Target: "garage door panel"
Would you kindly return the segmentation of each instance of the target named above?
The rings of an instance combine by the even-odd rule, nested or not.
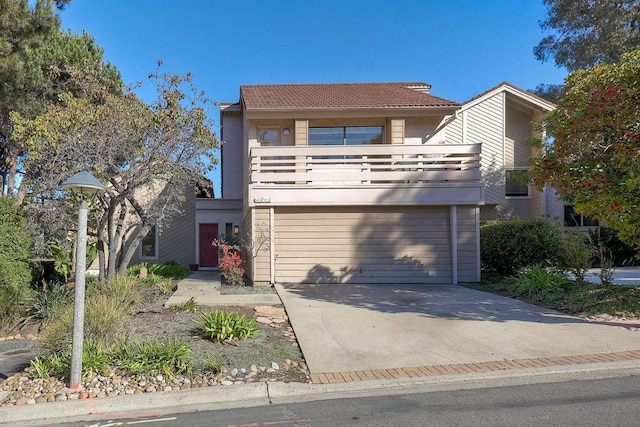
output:
[[[450,283],[452,279],[448,207],[378,207],[364,208],[353,208],[331,209],[325,212],[318,212],[310,208],[279,208],[275,210],[274,229],[276,282],[333,282],[338,281],[352,283]]]

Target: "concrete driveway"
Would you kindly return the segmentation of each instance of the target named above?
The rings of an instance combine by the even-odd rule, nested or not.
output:
[[[306,284],[302,285],[275,285],[284,304],[311,373],[340,372],[454,364],[599,353],[640,349],[640,333],[626,328],[590,322],[515,300],[454,285],[367,285],[345,284]]]

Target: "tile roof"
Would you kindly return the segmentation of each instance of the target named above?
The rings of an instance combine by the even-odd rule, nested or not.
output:
[[[277,110],[300,109],[356,109],[379,108],[417,108],[440,107],[458,107],[458,103],[428,94],[430,86],[424,83],[416,82],[396,82],[394,83],[353,83],[331,84],[286,84],[264,85],[249,85],[241,86],[241,97],[247,110]]]

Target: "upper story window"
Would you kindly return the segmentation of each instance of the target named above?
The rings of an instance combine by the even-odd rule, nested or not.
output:
[[[505,183],[505,197],[529,197],[529,184],[522,175],[523,169],[513,169],[511,170],[506,170],[505,173],[506,180]]]
[[[568,227],[594,227],[599,225],[598,220],[583,216],[575,212],[573,206],[565,205],[564,208],[564,225]]]
[[[261,146],[276,146],[280,145],[280,133],[278,129],[258,129],[258,141]]]
[[[345,127],[311,127],[308,131],[308,145],[352,145],[375,144],[381,144],[385,143],[384,138],[384,127],[380,126],[349,126]]]

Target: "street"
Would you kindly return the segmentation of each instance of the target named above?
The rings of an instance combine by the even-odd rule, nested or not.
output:
[[[164,414],[155,418],[126,419],[122,418],[71,424],[77,426],[93,426],[98,427],[136,425],[169,426],[273,427],[332,426],[492,426],[590,426],[637,425],[640,418],[640,375],[617,378],[485,388],[465,390],[430,392],[391,396],[322,400],[309,402],[235,409],[175,414]]]

